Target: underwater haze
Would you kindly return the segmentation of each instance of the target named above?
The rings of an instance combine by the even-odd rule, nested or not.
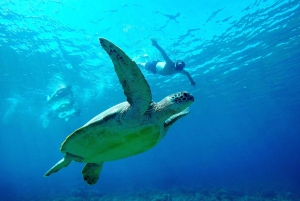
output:
[[[187,200],[221,201],[236,200],[300,200],[300,4],[299,0],[265,0],[223,1],[219,0],[191,1],[168,0],[162,1],[105,0],[100,1],[66,0],[0,0],[0,155],[1,159],[0,174],[0,201],[20,200],[29,201],[91,201],[126,200],[166,201]],[[96,115],[126,99],[109,57],[99,44],[99,37],[106,38],[118,46],[135,62],[144,62],[163,59],[159,52],[151,43],[151,38],[155,38],[172,60],[182,59],[186,64],[185,70],[191,74],[197,86],[192,86],[185,75],[161,76],[141,69],[152,91],[152,98],[156,102],[171,94],[181,91],[187,91],[194,95],[195,101],[190,107],[190,114],[175,123],[161,142],[147,152],[119,160],[104,163],[99,180],[95,185],[87,185],[82,176],[83,163],[73,162],[67,167],[48,177],[44,177],[45,173],[64,156],[59,149],[66,137]],[[57,101],[50,101],[56,91],[66,86],[71,86],[72,97]]]

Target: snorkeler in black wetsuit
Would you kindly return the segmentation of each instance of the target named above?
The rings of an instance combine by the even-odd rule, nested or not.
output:
[[[152,45],[158,49],[163,57],[165,61],[166,62],[155,61],[143,63],[138,63],[136,64],[140,67],[143,67],[150,72],[161,75],[165,76],[169,75],[173,75],[178,73],[183,74],[187,76],[192,86],[195,86],[196,84],[189,73],[185,69],[184,71],[185,64],[182,60],[178,60],[176,63],[171,60],[165,52],[158,44],[156,39],[151,39],[152,43]]]

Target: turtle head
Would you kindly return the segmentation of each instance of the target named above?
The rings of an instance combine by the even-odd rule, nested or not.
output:
[[[194,101],[194,97],[189,93],[185,91],[181,92],[180,92],[173,94],[172,94],[164,98],[164,99],[157,103],[156,110],[159,114],[158,117],[163,121],[164,121],[169,118],[169,117],[178,113],[184,110],[191,105]]]
[[[175,113],[176,113],[180,112],[185,109],[189,106],[194,102],[194,97],[189,93],[185,91],[177,93],[168,96],[164,99],[168,99],[165,101],[169,102],[170,105],[169,106],[172,111],[173,109]]]

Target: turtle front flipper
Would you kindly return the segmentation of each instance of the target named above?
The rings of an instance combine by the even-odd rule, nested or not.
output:
[[[99,178],[99,176],[103,166],[103,163],[87,163],[84,167],[82,171],[83,177],[87,184],[91,185],[96,184]]]
[[[135,62],[130,59],[121,49],[109,41],[103,38],[99,38],[100,43],[103,48],[108,54],[113,62],[115,71],[123,88],[125,96],[127,97],[127,100],[135,112],[135,114],[143,115],[149,107],[152,100],[151,90],[146,80],[141,71]]]
[[[188,114],[189,114],[189,108],[184,109],[186,110],[181,111],[181,112],[176,114],[172,116],[168,119],[166,120],[164,124],[165,132],[165,133],[170,129],[171,125],[173,125],[176,121],[185,116]]]

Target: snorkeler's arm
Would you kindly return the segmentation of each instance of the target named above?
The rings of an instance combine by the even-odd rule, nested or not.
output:
[[[158,49],[166,62],[169,63],[173,62],[172,61],[168,56],[164,50],[159,46],[156,39],[152,38],[151,41],[152,41],[152,45]]]
[[[188,78],[191,83],[192,86],[195,86],[196,84],[194,80],[192,78],[190,74],[190,73],[185,70],[181,70],[183,71],[180,71],[180,73],[185,74]]]

